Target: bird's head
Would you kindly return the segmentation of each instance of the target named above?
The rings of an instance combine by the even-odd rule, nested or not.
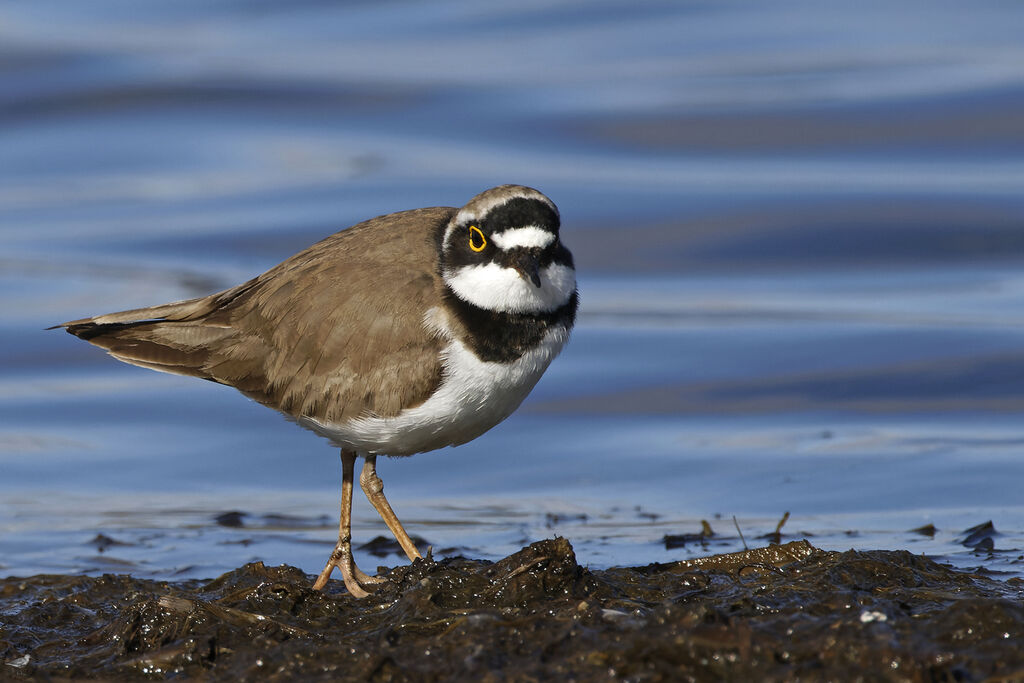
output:
[[[443,238],[441,259],[442,273],[446,284],[457,297],[482,309],[511,313],[537,313],[554,311],[569,302],[576,290],[575,273],[571,254],[559,239],[560,216],[553,202],[537,190],[519,185],[502,185],[479,194],[457,212],[447,225]]]

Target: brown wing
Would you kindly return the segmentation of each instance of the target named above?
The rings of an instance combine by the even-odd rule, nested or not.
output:
[[[441,285],[438,272],[436,238],[456,209],[430,208],[382,216],[334,234],[256,278],[234,288],[202,298],[72,321],[60,326],[102,348],[119,360],[151,369],[203,378],[233,386],[251,397],[294,417],[307,416],[327,423],[367,414],[392,416],[427,399],[441,380],[440,352],[443,342],[422,325],[425,311],[440,303]]]

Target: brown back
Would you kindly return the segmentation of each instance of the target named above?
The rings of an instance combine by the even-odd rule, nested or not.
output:
[[[456,210],[442,206],[381,216],[336,233],[242,285],[207,297],[69,322],[61,326],[126,362],[158,370],[203,378],[236,387],[248,396],[293,417],[308,416],[323,422],[335,422],[362,415],[393,416],[426,400],[441,380],[440,351],[444,342],[422,325],[425,311],[441,304],[442,283],[438,271],[437,237]]]

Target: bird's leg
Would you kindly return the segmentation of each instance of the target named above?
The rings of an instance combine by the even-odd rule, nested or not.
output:
[[[422,557],[407,533],[385,497],[383,491],[383,484],[375,469],[376,455],[364,455],[365,463],[360,476],[361,487],[369,500],[393,534],[410,560],[411,561]]]
[[[338,542],[331,554],[325,567],[313,585],[314,590],[321,590],[326,584],[334,568],[339,568],[346,587],[355,598],[365,597],[370,594],[360,586],[360,583],[376,583],[382,580],[377,577],[369,577],[355,566],[351,548],[351,513],[354,477],[354,464],[357,456],[355,452],[342,449],[341,456],[343,473]]]

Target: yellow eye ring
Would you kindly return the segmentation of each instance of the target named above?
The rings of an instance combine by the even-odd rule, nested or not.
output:
[[[487,245],[487,241],[481,230],[475,226],[471,225],[469,228],[469,247],[475,252],[481,252]],[[474,239],[478,237],[479,238],[478,243]]]

